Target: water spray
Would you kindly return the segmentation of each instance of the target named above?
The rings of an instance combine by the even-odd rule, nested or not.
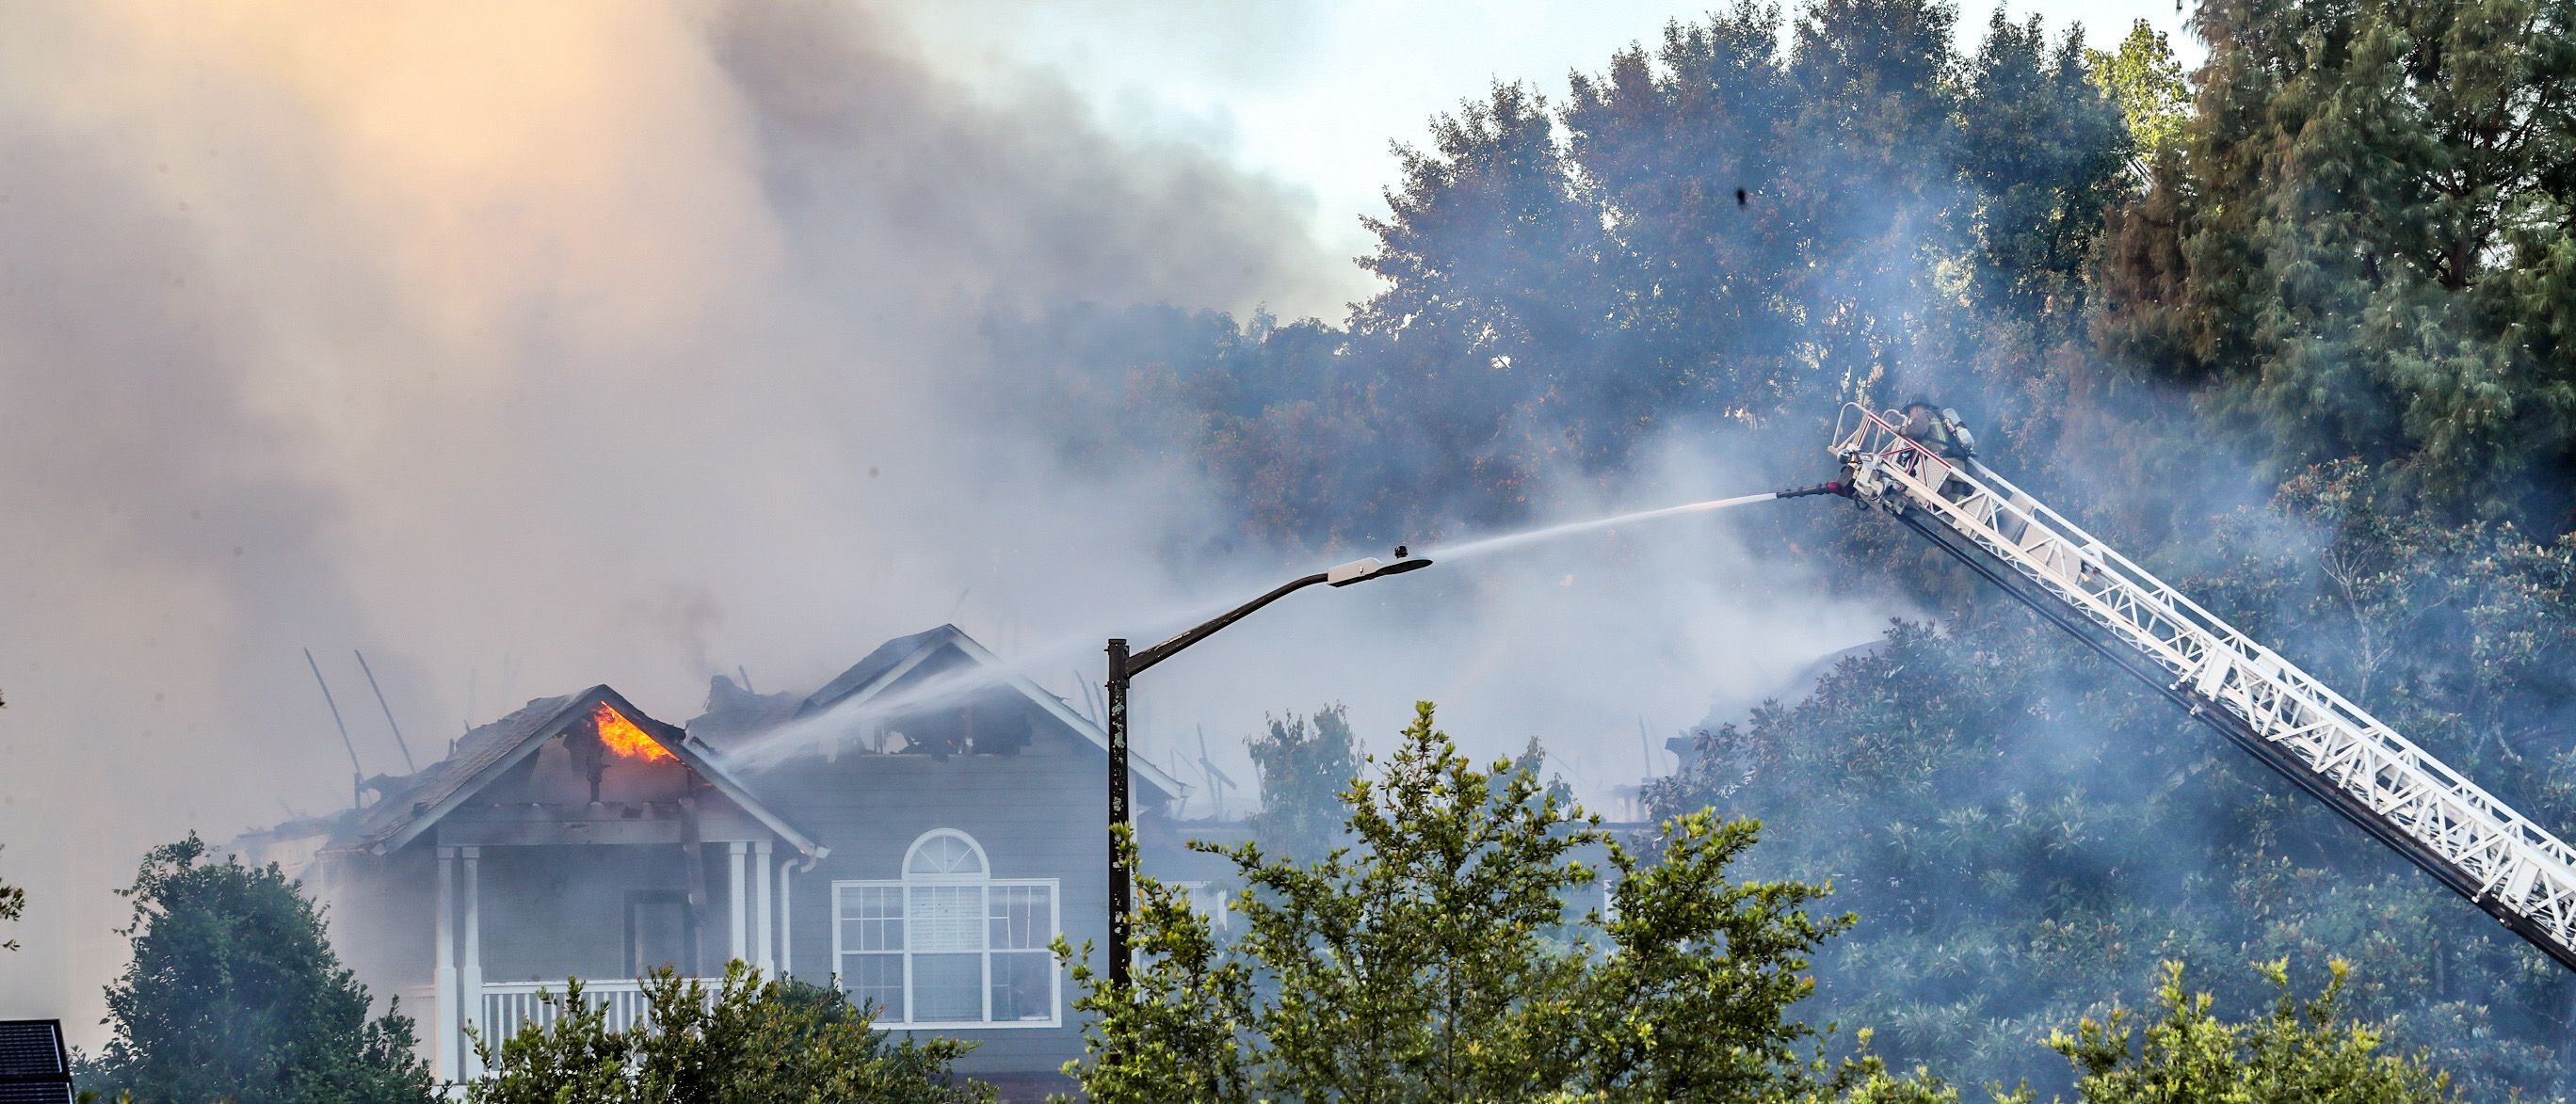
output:
[[[1436,549],[1437,554],[1444,559],[1470,557],[1587,532],[1666,517],[1707,512],[1765,501],[1825,494],[1850,495],[1851,489],[1839,480],[1810,486],[1633,512],[1610,517],[1569,523],[1471,541],[1463,544]]]

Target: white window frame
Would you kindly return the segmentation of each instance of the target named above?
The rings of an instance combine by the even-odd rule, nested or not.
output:
[[[848,953],[900,954],[903,968],[904,1019],[881,1018],[873,1025],[881,1028],[967,1030],[1062,1027],[1064,969],[1049,952],[1049,992],[1046,1018],[993,1021],[992,996],[994,954],[1029,954],[1024,948],[997,952],[991,945],[992,893],[999,888],[1044,888],[1049,909],[1045,926],[1049,939],[1062,935],[1060,879],[1050,878],[994,878],[988,853],[966,832],[942,828],[923,833],[907,848],[898,871],[902,876],[891,880],[833,880],[832,918],[833,968],[838,983],[847,991],[846,979],[839,977]],[[978,988],[982,1020],[920,1020],[912,1017],[919,1004],[913,988],[913,961],[918,954],[955,954],[971,952],[917,950],[912,931],[912,891],[932,887],[973,887],[981,904],[976,922],[983,946],[978,953],[982,975]],[[853,890],[895,890],[903,904],[904,941],[902,951],[845,952],[844,896]],[[912,860],[924,845],[938,838],[955,838],[969,845],[983,869],[976,875],[919,875],[910,873]]]

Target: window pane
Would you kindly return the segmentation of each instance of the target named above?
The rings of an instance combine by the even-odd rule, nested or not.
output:
[[[981,951],[984,946],[984,891],[982,886],[915,885],[910,887],[910,947],[917,951]]]
[[[841,968],[843,986],[859,1004],[875,1008],[880,1020],[900,1022],[906,1018],[903,985],[903,956],[896,954],[844,954]]]
[[[1049,1019],[1054,1013],[1052,982],[1054,967],[1051,954],[1043,952],[1014,952],[992,954],[992,1015],[995,1022]]]
[[[996,950],[1034,950],[1046,948],[1055,934],[1052,928],[1051,888],[1046,886],[1004,886],[994,886],[990,891],[989,935],[991,947]]]
[[[843,945],[845,949],[870,951],[899,950],[903,948],[902,888],[898,886],[842,886],[840,890]]]
[[[983,1019],[982,996],[982,954],[914,954],[913,959],[913,992],[917,1022],[979,1021]]]

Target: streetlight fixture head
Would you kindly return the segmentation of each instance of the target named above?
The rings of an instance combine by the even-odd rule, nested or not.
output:
[[[1396,561],[1389,563],[1370,556],[1328,569],[1326,581],[1330,586],[1341,587],[1379,577],[1407,572],[1430,566],[1434,562],[1426,557],[1411,557],[1399,547]]]

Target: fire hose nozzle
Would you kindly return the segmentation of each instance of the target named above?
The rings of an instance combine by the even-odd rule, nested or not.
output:
[[[1849,483],[1840,480],[1836,480],[1810,486],[1790,489],[1775,492],[1776,497],[1784,499],[1829,494],[1845,497],[1852,497],[1855,492]]]

